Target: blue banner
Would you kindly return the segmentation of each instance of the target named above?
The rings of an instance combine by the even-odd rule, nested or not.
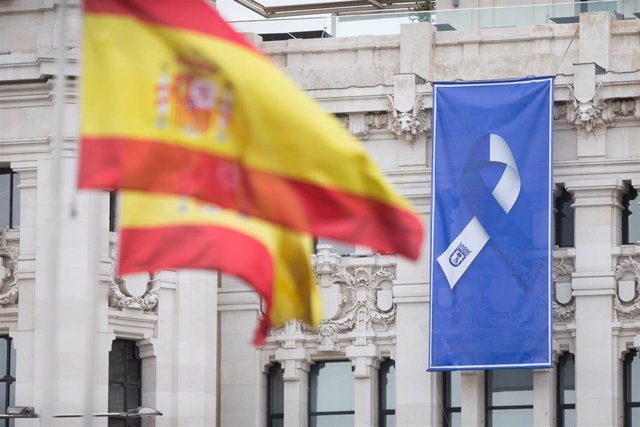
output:
[[[429,370],[519,368],[542,368],[551,366],[552,331],[551,271],[552,237],[553,77],[505,81],[433,83],[433,134],[431,228],[431,294]]]

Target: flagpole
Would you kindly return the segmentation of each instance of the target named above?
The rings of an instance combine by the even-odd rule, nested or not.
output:
[[[43,286],[42,293],[43,299],[40,303],[42,307],[44,323],[43,327],[44,339],[44,347],[39,349],[42,369],[41,373],[43,386],[40,398],[40,411],[41,425],[46,426],[53,425],[52,413],[54,405],[53,401],[57,395],[55,387],[58,375],[57,322],[58,289],[59,273],[59,253],[61,228],[62,224],[61,215],[61,183],[62,179],[61,156],[64,122],[65,61],[66,19],[66,0],[57,0],[56,11],[56,35],[55,39],[56,55],[53,104],[54,113],[53,134],[50,144],[51,148],[50,188],[51,206],[49,217],[45,256],[49,280],[45,283],[41,280],[38,285]]]
[[[97,345],[98,334],[97,327],[99,313],[97,309],[97,292],[100,282],[99,271],[104,232],[100,227],[100,194],[96,191],[90,191],[88,199],[88,277],[86,325],[86,336],[87,348],[84,366],[86,370],[83,378],[84,384],[83,420],[82,425],[86,427],[91,427],[93,423],[93,415],[94,411]]]

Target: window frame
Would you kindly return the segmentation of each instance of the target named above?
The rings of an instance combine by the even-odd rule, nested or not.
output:
[[[623,427],[632,427],[632,408],[640,408],[640,401],[632,401],[632,364],[635,358],[638,357],[638,351],[635,349],[631,349],[625,356],[623,367],[623,420]]]
[[[271,412],[271,405],[273,396],[271,392],[272,386],[272,380],[274,371],[277,369],[281,371],[284,375],[284,370],[280,363],[276,362],[269,366],[267,378],[267,397],[266,401],[267,409],[266,411],[267,415],[267,427],[273,427],[273,421],[282,419],[284,424],[284,408],[282,413],[275,414]],[[283,390],[284,388],[284,380],[283,382]],[[283,403],[283,409],[284,407],[284,401]],[[284,389],[283,394],[284,396]]]
[[[489,389],[490,377],[493,373],[510,371],[511,370],[517,370],[515,369],[499,369],[497,370],[485,370],[484,381],[485,422],[487,427],[492,427],[493,423],[489,415],[490,415],[491,411],[500,410],[515,410],[530,409],[533,411],[534,407],[533,402],[529,405],[489,405],[490,399],[490,391]],[[533,376],[533,371],[530,369],[523,369],[527,371],[531,371],[531,375]],[[532,393],[533,391],[533,378],[532,380]]]
[[[575,403],[564,403],[563,392],[562,394],[563,387],[562,374],[561,370],[566,366],[566,360],[571,359],[574,371],[573,375],[574,377],[574,392],[575,390],[575,355],[568,352],[564,352],[559,356],[557,365],[556,366],[556,423],[557,427],[564,427],[564,411],[573,409],[573,410],[577,409]]]
[[[575,209],[570,205],[575,201],[572,193],[566,190],[564,186],[560,185],[559,187],[562,191],[554,200],[554,245],[562,248],[575,247]],[[564,220],[565,216],[562,212],[562,208],[566,203],[569,203],[568,207],[571,211],[573,227],[571,231],[571,242],[564,242],[563,235],[563,225],[566,221]]]
[[[621,245],[634,245],[637,243],[634,241],[630,241],[629,216],[636,212],[631,212],[629,208],[631,201],[637,200],[640,196],[640,192],[629,183],[628,183],[628,190],[624,193],[622,197],[622,201],[621,232],[622,233],[621,240]]]
[[[10,168],[0,168],[0,175],[9,175],[9,197],[8,226],[9,229],[13,229],[19,226],[19,217],[17,223],[14,217],[15,216],[14,207],[15,193],[14,188],[16,175],[19,178],[18,174]],[[19,209],[17,214],[19,215]]]
[[[341,360],[324,360],[316,361],[310,366],[308,379],[307,410],[307,416],[308,424],[311,425],[311,416],[338,415],[353,415],[355,418],[355,407],[349,411],[312,411],[311,408],[312,386],[312,377],[314,369],[325,365],[328,363],[347,363],[352,364],[350,360],[339,359]],[[351,364],[351,369],[352,373],[354,369]],[[354,382],[354,393],[355,391],[355,380]]]
[[[5,398],[3,411],[6,415],[8,407],[15,404],[11,401],[11,386],[16,382],[16,378],[11,373],[12,361],[13,339],[8,335],[0,335],[0,339],[4,339],[6,347],[6,358],[5,365],[6,372],[4,376],[0,378],[0,383],[5,383],[2,385],[5,389]],[[13,419],[6,419],[1,423],[5,427],[9,427],[14,425]]]
[[[127,408],[129,386],[135,386],[137,390],[137,396],[138,406],[142,406],[142,360],[139,354],[139,349],[135,340],[117,338],[113,340],[111,349],[109,353],[109,370],[108,379],[109,391],[112,384],[119,384],[124,390],[124,411],[136,408]],[[111,374],[111,354],[114,350],[114,346],[124,342],[127,347],[127,357],[124,369],[123,381],[113,381]],[[108,417],[108,425],[132,427],[140,427],[141,423],[141,418],[130,418]],[[137,368],[139,375],[135,382],[129,382],[129,378],[130,348],[133,348],[132,356],[137,363]],[[108,407],[110,408],[111,393],[108,392]]]
[[[443,427],[451,427],[451,418],[452,414],[457,413],[461,413],[461,406],[452,406],[451,400],[451,376],[453,371],[449,371],[447,372],[443,372],[442,378],[443,416]]]
[[[395,400],[394,400],[392,409],[384,409],[382,404],[384,400],[388,403],[388,399],[383,399],[383,396],[386,397],[386,385],[384,380],[388,378],[390,369],[392,366],[394,369],[394,377],[395,375],[395,360],[391,359],[384,359],[380,365],[380,368],[378,374],[378,413],[379,427],[386,427],[386,415],[393,415],[395,418],[396,409]]]

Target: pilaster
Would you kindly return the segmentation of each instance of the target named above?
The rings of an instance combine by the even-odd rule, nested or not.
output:
[[[606,180],[602,179],[566,182],[566,189],[575,195],[575,271],[572,276],[573,294],[576,300],[576,376],[577,380],[576,389],[577,425],[606,426],[616,425],[616,411],[614,397],[614,384],[612,373],[616,371],[617,359],[611,349],[614,338],[612,329],[613,313],[612,297],[615,292],[615,281],[611,251],[611,247],[619,244],[620,237],[618,232],[621,208],[620,199],[624,186],[622,182],[614,179]]]
[[[378,372],[380,360],[376,356],[376,348],[373,344],[368,346],[352,346],[346,348],[346,355],[351,361],[354,368],[354,383],[355,420],[354,425],[357,427],[374,426],[378,426],[378,397],[377,393],[378,385]]]
[[[463,402],[461,409],[461,423],[463,427],[475,427],[485,425],[485,413],[484,384],[485,378],[484,371],[461,371],[461,402]]]
[[[307,350],[302,348],[284,349],[277,350],[275,359],[279,361],[284,369],[283,377],[284,387],[284,425],[308,427],[308,417],[307,413],[308,405],[308,376],[310,365],[310,358]]]

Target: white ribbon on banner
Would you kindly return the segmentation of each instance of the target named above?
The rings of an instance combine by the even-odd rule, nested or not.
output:
[[[491,238],[475,215],[449,246],[437,259],[452,289]],[[507,143],[500,135],[490,134],[490,161],[503,164],[506,166],[501,177],[492,192],[493,197],[507,214],[511,211],[520,193],[521,183],[519,172],[513,155]]]

